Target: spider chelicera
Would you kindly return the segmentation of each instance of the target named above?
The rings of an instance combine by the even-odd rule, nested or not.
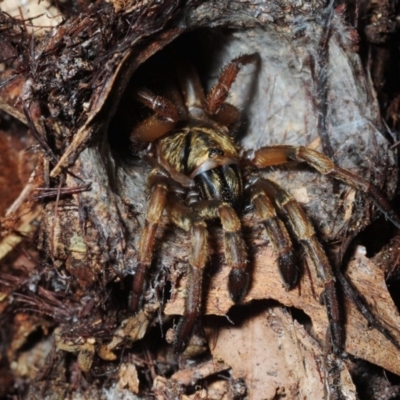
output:
[[[299,277],[291,235],[301,244],[315,268],[324,288],[324,299],[328,317],[333,350],[338,353],[343,349],[343,331],[334,273],[323,248],[316,237],[315,231],[304,211],[291,195],[274,182],[261,176],[258,169],[295,162],[305,162],[320,173],[341,181],[367,194],[382,213],[399,228],[400,220],[384,197],[375,186],[358,175],[337,166],[327,157],[320,153],[302,146],[279,145],[269,146],[241,155],[232,135],[232,128],[238,123],[240,115],[238,109],[226,101],[231,86],[244,65],[257,62],[257,55],[242,55],[231,61],[223,70],[216,85],[205,95],[197,73],[191,65],[186,64],[183,72],[178,74],[179,90],[174,92],[170,99],[157,95],[146,89],[138,90],[138,100],[154,112],[136,126],[131,135],[131,141],[150,143],[145,152],[145,158],[154,166],[147,181],[150,198],[145,222],[140,241],[137,266],[133,280],[131,303],[131,309],[137,312],[145,285],[147,271],[151,264],[156,230],[165,209],[170,221],[191,235],[191,249],[188,259],[189,267],[184,314],[177,325],[174,346],[176,352],[181,352],[187,347],[195,323],[201,311],[203,273],[209,254],[208,235],[206,221],[219,219],[223,228],[226,263],[231,267],[228,283],[229,294],[234,302],[240,302],[247,293],[250,279],[247,269],[248,261],[246,246],[242,236],[240,217],[245,200],[250,202],[274,246],[278,255],[278,266],[286,290],[290,290],[297,284]],[[285,223],[278,217],[278,213],[285,215]]]

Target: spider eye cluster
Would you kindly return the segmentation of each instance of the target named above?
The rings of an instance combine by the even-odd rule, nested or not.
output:
[[[219,148],[211,148],[208,154],[209,158],[215,158],[217,156],[224,156],[224,151]]]

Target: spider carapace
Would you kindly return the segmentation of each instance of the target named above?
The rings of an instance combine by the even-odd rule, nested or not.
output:
[[[145,223],[140,240],[137,266],[133,280],[131,303],[132,310],[137,312],[144,289],[147,272],[151,264],[156,230],[162,215],[166,209],[170,221],[191,234],[191,248],[188,260],[188,278],[184,313],[177,326],[174,345],[175,351],[180,353],[187,347],[195,323],[201,312],[203,272],[207,262],[209,251],[206,220],[220,219],[224,235],[225,259],[231,270],[228,282],[228,289],[233,302],[240,302],[247,293],[250,279],[247,269],[248,263],[247,250],[242,236],[240,217],[245,200],[250,202],[259,219],[264,225],[277,253],[279,271],[286,289],[290,290],[297,284],[299,277],[291,237],[295,238],[303,247],[315,268],[324,290],[324,300],[327,311],[333,348],[335,352],[341,352],[343,345],[343,330],[333,270],[308,218],[296,201],[276,183],[261,176],[258,169],[292,162],[305,162],[322,174],[330,176],[368,194],[379,209],[399,228],[400,221],[383,195],[372,184],[355,174],[336,166],[329,158],[315,151],[302,147],[279,145],[264,147],[245,155],[241,154],[232,134],[233,129],[238,123],[240,115],[238,110],[226,101],[231,86],[243,65],[258,63],[259,59],[255,54],[240,56],[229,63],[223,70],[217,83],[205,96],[198,75],[192,66],[187,64],[177,77],[179,90],[172,91],[167,97],[157,95],[146,89],[138,90],[138,100],[151,110],[152,114],[134,128],[131,138],[134,142],[149,142],[144,155],[153,167],[148,179],[150,198]],[[278,217],[278,213],[285,215],[285,223]]]

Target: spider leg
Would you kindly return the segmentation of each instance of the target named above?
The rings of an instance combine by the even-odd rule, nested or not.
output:
[[[179,85],[184,96],[185,105],[187,109],[190,116],[197,117],[201,117],[205,115],[203,108],[205,101],[205,97],[201,82],[197,72],[193,65],[183,58],[179,57],[175,67],[176,69]]]
[[[249,273],[246,271],[248,262],[246,246],[241,233],[241,223],[234,209],[228,204],[222,201],[214,200],[200,202],[196,204],[196,208],[200,217],[207,220],[219,218],[223,227],[224,235],[224,242],[226,262],[231,268],[228,280],[228,288],[230,296],[235,303],[240,302],[246,294],[249,286]]]
[[[229,103],[225,102],[220,107],[218,111],[213,117],[213,119],[222,125],[223,125],[229,128],[234,127],[240,120],[240,113],[238,109],[236,107]]]
[[[270,198],[274,198],[277,206],[287,217],[288,224],[294,235],[303,247],[315,268],[324,288],[323,294],[329,323],[329,327],[332,340],[333,349],[336,354],[339,354],[343,348],[343,329],[339,303],[335,283],[335,276],[329,261],[323,248],[316,236],[315,231],[312,225],[304,211],[291,195],[274,182],[267,180],[263,180],[262,185],[263,189]]]
[[[146,88],[138,91],[137,95],[140,102],[141,102],[149,108],[154,111],[154,114],[140,122],[134,129],[131,135],[131,140],[134,141],[151,142],[161,137],[170,131],[180,119],[179,112],[175,105],[171,101],[164,97],[156,95]]]
[[[189,342],[193,329],[195,323],[201,311],[203,274],[209,252],[208,243],[207,227],[205,222],[195,217],[192,211],[180,203],[178,199],[174,198],[168,202],[168,211],[169,217],[177,226],[191,234],[191,251],[189,257],[189,270],[187,284],[187,293],[186,293],[184,314],[177,325],[174,343],[174,351],[179,354],[185,350]]]
[[[205,110],[205,106],[207,103],[203,88],[198,74],[193,65],[182,58],[179,58],[176,64],[177,76],[181,90],[184,95],[186,109],[191,117],[207,120],[207,115]],[[215,114],[211,114],[214,120],[222,125],[229,127],[237,123],[240,119],[240,112],[236,107],[228,103],[223,102],[218,108]]]
[[[252,164],[259,168],[283,164],[290,162],[305,162],[322,174],[326,175],[343,182],[369,195],[379,210],[398,228],[400,228],[400,219],[382,193],[371,183],[360,176],[337,166],[326,156],[318,152],[302,146],[278,145],[280,146],[268,146],[255,151],[250,160]]]
[[[297,284],[299,276],[299,269],[296,265],[296,259],[291,239],[285,226],[276,213],[275,207],[268,195],[263,180],[257,180],[251,187],[251,202],[254,204],[256,212],[263,223],[270,238],[275,248],[278,252],[278,264],[280,273],[286,290],[290,290]]]
[[[207,230],[204,220],[220,218],[224,231],[224,239],[226,259],[227,263],[232,268],[229,277],[228,289],[233,301],[239,302],[247,292],[249,281],[249,276],[245,269],[247,264],[247,251],[241,233],[241,226],[240,221],[232,207],[226,203],[219,201],[204,201],[197,203],[195,207],[197,215],[194,215],[192,210],[182,205],[178,200],[168,201],[168,211],[171,221],[184,230],[191,233],[192,240],[189,261],[189,270],[184,314],[178,323],[174,345],[175,352],[181,352],[187,347],[195,322],[199,315],[201,310],[203,272],[207,259],[208,253]]]
[[[160,171],[154,168],[149,177],[149,187],[151,191],[150,201],[148,206],[144,228],[141,235],[139,249],[139,257],[137,266],[133,280],[131,300],[131,308],[134,312],[138,310],[147,271],[151,265],[154,242],[157,227],[162,216],[168,191],[168,187],[166,183],[165,177],[161,176]]]
[[[258,59],[257,54],[248,54],[236,58],[229,63],[223,70],[217,83],[211,90],[206,98],[206,102],[205,109],[208,115],[213,116],[217,114],[220,110],[227,113],[227,110],[223,111],[223,108],[221,108],[227,98],[229,91],[239,72],[242,67],[250,63],[255,63]]]

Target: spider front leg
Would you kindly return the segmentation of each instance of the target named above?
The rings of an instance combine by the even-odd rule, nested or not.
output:
[[[182,229],[191,234],[191,249],[189,257],[189,269],[186,293],[184,314],[177,325],[174,343],[174,351],[179,354],[185,350],[189,342],[193,329],[195,323],[201,311],[202,299],[203,274],[209,252],[208,245],[208,239],[206,223],[195,216],[192,211],[180,203],[179,199],[173,197],[168,203],[168,212],[170,220]]]
[[[278,267],[286,290],[290,290],[297,284],[299,275],[299,268],[297,268],[295,254],[290,236],[285,226],[276,213],[275,207],[268,195],[263,180],[258,179],[250,186],[251,198],[251,202],[254,204],[256,212],[264,225],[269,236],[274,246],[278,253]]]
[[[165,178],[158,169],[154,169],[150,174],[149,179],[149,187],[151,191],[151,195],[146,216],[145,225],[141,235],[139,249],[139,257],[137,266],[133,280],[131,299],[131,308],[134,312],[138,310],[141,297],[145,283],[146,274],[151,264],[156,230],[163,213],[166,199],[168,191],[168,187]]]
[[[290,162],[305,162],[322,174],[343,182],[369,195],[379,210],[398,228],[400,228],[400,217],[395,213],[390,204],[376,186],[364,179],[360,176],[337,166],[326,156],[318,152],[302,146],[278,145],[280,146],[270,146],[259,149],[250,157],[250,162],[258,168],[262,168],[275,165],[281,165]]]
[[[317,272],[317,276],[321,279],[322,284],[324,288],[324,301],[326,308],[333,348],[333,351],[339,355],[343,348],[343,330],[342,321],[335,282],[335,277],[330,263],[322,246],[317,239],[314,228],[303,210],[293,197],[274,182],[267,180],[261,180],[260,185],[268,196],[275,199],[276,206],[286,215],[288,224],[294,236],[302,246]]]
[[[183,352],[187,346],[195,323],[201,311],[203,272],[208,254],[207,229],[204,220],[220,219],[224,232],[224,239],[226,262],[232,268],[229,277],[228,287],[231,298],[236,302],[240,302],[247,292],[249,281],[249,276],[246,270],[247,264],[247,251],[241,233],[241,226],[240,221],[232,207],[226,203],[219,201],[203,201],[195,204],[196,214],[190,209],[181,204],[177,198],[168,203],[168,211],[171,221],[184,230],[191,233],[192,240],[189,261],[189,270],[184,315],[180,320],[177,327],[174,345],[175,352]]]
[[[400,219],[394,211],[382,193],[372,184],[358,175],[337,166],[326,156],[313,150],[300,146],[278,145],[280,146],[268,146],[249,154],[248,159],[255,167],[262,168],[277,165],[282,165],[291,162],[305,162],[322,174],[326,175],[343,182],[365,193],[371,197],[377,207],[396,227],[400,228]],[[358,309],[371,325],[377,329],[398,348],[400,345],[396,339],[384,325],[373,315],[364,299],[355,290],[342,273],[338,270],[337,274],[345,294],[352,298],[355,304]],[[332,295],[326,293],[325,298],[332,298],[331,305],[327,304],[329,314],[329,309],[339,311],[339,308],[335,306],[336,301]],[[330,273],[325,278],[331,279],[333,272],[329,263],[325,263],[328,267],[322,267]],[[271,192],[282,191],[282,189],[273,189],[274,184],[270,182]],[[304,218],[297,218],[295,221],[300,227]],[[335,336],[341,337],[341,327],[337,334],[332,334],[334,342]],[[341,326],[336,322],[332,322],[330,327]],[[330,320],[340,321],[340,316],[338,315]],[[313,263],[318,266],[317,262],[318,256]],[[304,213],[300,208],[299,215]],[[338,345],[334,344],[337,349]]]
[[[231,268],[228,280],[228,288],[230,296],[235,303],[240,302],[247,293],[249,282],[249,275],[247,271],[248,260],[246,246],[241,233],[241,223],[234,209],[228,204],[224,202],[216,200],[210,200],[197,203],[196,208],[199,216],[207,220],[220,219],[224,233],[224,242],[226,262]]]

